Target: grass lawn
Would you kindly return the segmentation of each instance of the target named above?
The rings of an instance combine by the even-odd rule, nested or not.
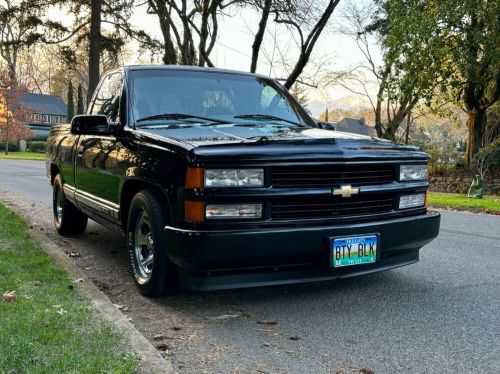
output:
[[[16,301],[6,302],[0,301],[0,373],[14,372],[19,373],[99,373],[103,372],[128,373],[136,371],[136,362],[132,356],[126,353],[118,333],[101,321],[86,299],[79,295],[64,271],[56,266],[52,258],[45,254],[38,243],[29,235],[26,223],[0,203],[0,295],[7,291],[17,291]]]
[[[478,212],[483,212],[495,214],[500,214],[500,196],[485,196],[481,199],[468,198],[467,195],[455,194],[433,193],[433,192],[428,195],[428,202],[430,206],[448,208],[460,210],[466,210]]]
[[[34,160],[44,160],[45,158],[45,154],[43,153],[27,152],[11,152],[7,155],[6,156],[5,152],[0,152],[0,159],[13,159]]]

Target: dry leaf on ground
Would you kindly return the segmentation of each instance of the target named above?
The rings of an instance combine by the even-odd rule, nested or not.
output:
[[[265,320],[261,321],[257,321],[257,324],[266,325],[272,326],[273,325],[277,325],[278,323],[277,321],[273,320]]]
[[[5,302],[10,302],[15,301],[17,297],[16,295],[16,291],[8,291],[3,293],[2,301]]]
[[[233,318],[235,318],[239,316],[239,314],[233,314],[235,315],[228,314],[224,315],[213,317],[206,317],[213,320],[223,320]]]

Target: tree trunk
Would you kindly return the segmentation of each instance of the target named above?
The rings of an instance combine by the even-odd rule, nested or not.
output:
[[[258,30],[255,36],[254,41],[252,45],[252,57],[250,70],[251,74],[256,72],[259,55],[260,49],[263,41],[264,35],[266,29],[272,3],[272,0],[265,0],[260,21],[259,23]]]
[[[409,142],[409,133],[411,125],[411,111],[407,116],[406,130],[405,137],[405,144],[408,144]]]
[[[8,111],[7,112],[6,124],[5,129],[5,155],[8,155],[9,149],[9,126],[10,126],[9,122]]]
[[[89,77],[87,99],[87,104],[89,103],[96,88],[99,82],[100,74],[100,64],[101,42],[101,0],[91,0],[91,19],[89,41]]]
[[[483,137],[485,129],[486,119],[486,110],[479,108],[475,107],[468,111],[467,127],[468,129],[468,138],[467,147],[465,155],[465,161],[467,165],[470,165],[471,160],[478,151],[483,145]]]

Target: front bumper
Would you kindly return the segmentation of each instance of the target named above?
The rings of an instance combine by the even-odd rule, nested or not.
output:
[[[439,235],[440,215],[436,211],[421,215],[374,222],[325,226],[235,230],[201,231],[179,229],[167,226],[164,231],[169,244],[168,255],[180,267],[181,285],[185,288],[195,290],[210,290],[325,280],[358,275],[385,270],[417,262],[420,248]],[[334,269],[330,267],[330,238],[374,233],[379,235],[379,257],[376,263]]]

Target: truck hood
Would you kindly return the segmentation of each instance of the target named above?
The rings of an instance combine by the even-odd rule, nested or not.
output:
[[[306,127],[297,127],[293,128],[269,125],[233,125],[229,124],[204,127],[179,126],[175,128],[156,127],[150,127],[138,130],[145,136],[153,138],[158,142],[166,142],[173,141],[188,149],[193,159],[208,158],[212,160],[234,158],[239,160],[268,158],[269,160],[310,158],[321,159],[335,157],[335,158],[404,159],[412,159],[417,158],[426,160],[429,156],[412,146],[396,144],[389,141],[367,136],[337,131]]]

